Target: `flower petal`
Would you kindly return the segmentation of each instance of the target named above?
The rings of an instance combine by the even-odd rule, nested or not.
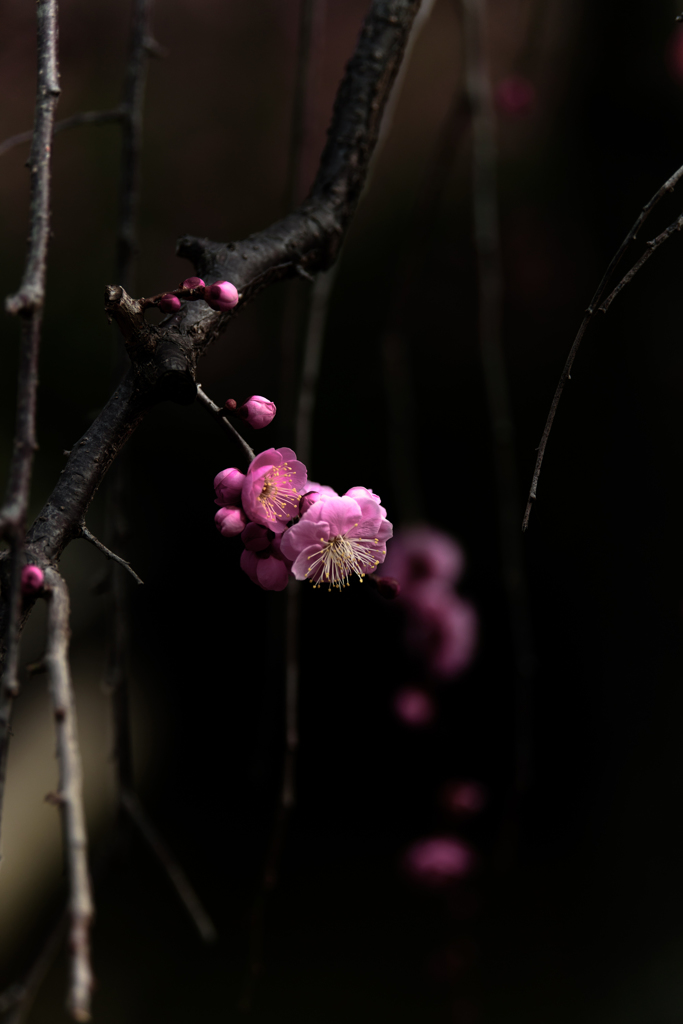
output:
[[[264,590],[280,591],[286,588],[289,577],[289,573],[285,564],[280,560],[272,556],[258,560],[257,570],[257,582]]]

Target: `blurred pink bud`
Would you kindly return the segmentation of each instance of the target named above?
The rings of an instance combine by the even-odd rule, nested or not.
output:
[[[212,309],[223,312],[228,311],[233,308],[238,304],[239,298],[238,292],[234,285],[227,281],[220,281],[206,287],[204,295],[205,300]]]
[[[418,525],[399,529],[389,549],[385,565],[386,572],[400,583],[403,597],[410,599],[412,587],[427,580],[440,580],[451,585],[457,582],[464,568],[465,558],[462,548],[453,538],[444,532],[428,525]]]
[[[269,547],[270,543],[269,532],[267,528],[257,523],[249,522],[242,533],[242,540],[246,549],[252,551],[262,551]]]
[[[512,116],[519,116],[525,114],[536,104],[536,92],[533,84],[526,77],[513,75],[502,80],[495,89],[495,101],[500,112]]]
[[[481,812],[487,803],[487,793],[485,787],[478,782],[450,781],[444,785],[441,791],[441,802],[444,808],[455,815],[464,816]]]
[[[243,405],[236,409],[237,414],[249,424],[253,429],[260,429],[268,425],[273,419],[276,413],[276,405],[262,396],[254,395],[249,398]]]
[[[457,838],[447,836],[429,838],[416,842],[405,853],[403,863],[406,870],[415,880],[428,885],[438,886],[463,877],[470,873],[475,863],[475,857],[470,848]]]
[[[435,676],[444,679],[452,677],[465,670],[473,660],[478,636],[478,621],[476,612],[471,604],[450,591],[444,590],[439,581],[428,581],[419,586],[415,585],[410,592],[410,615],[407,622],[406,639],[408,644],[423,660],[427,669]]]
[[[164,313],[170,314],[178,311],[181,307],[181,301],[177,296],[167,293],[158,300],[158,308]]]
[[[430,724],[435,716],[435,706],[431,697],[423,690],[413,687],[402,687],[395,695],[393,701],[393,710],[397,717],[407,725],[414,727],[421,727]]]
[[[184,280],[181,285],[182,288],[191,290],[205,287],[205,283],[200,277],[193,276]]]
[[[235,505],[240,502],[242,490],[245,478],[245,474],[235,468],[228,468],[218,473],[214,480],[214,488],[217,496],[216,503],[227,506],[230,505]]]
[[[677,26],[669,40],[666,51],[666,61],[671,78],[679,83],[683,82],[683,26]]]
[[[44,573],[42,569],[35,565],[28,565],[22,568],[21,577],[21,591],[24,596],[32,596],[37,594],[42,590],[44,583]]]
[[[217,528],[224,537],[232,537],[242,533],[247,523],[246,516],[241,508],[232,506],[228,506],[219,509],[215,516],[214,520]]]

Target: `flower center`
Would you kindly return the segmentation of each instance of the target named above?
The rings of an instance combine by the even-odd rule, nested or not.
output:
[[[328,583],[328,589],[334,587],[339,590],[349,585],[349,576],[354,572],[361,582],[366,572],[371,571],[379,565],[377,544],[379,539],[357,538],[350,538],[346,535],[340,534],[325,542],[321,539],[323,546],[320,551],[308,556],[311,562],[306,571],[306,577],[315,587],[319,587],[324,583]]]
[[[300,497],[290,481],[295,472],[285,463],[280,467],[273,467],[266,476],[260,493],[257,500],[261,503],[267,518],[275,520],[280,519],[288,520],[297,515]]]

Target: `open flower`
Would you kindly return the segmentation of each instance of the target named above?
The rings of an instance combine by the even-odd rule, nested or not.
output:
[[[298,523],[291,527],[282,538],[281,549],[284,556],[292,560],[292,573],[299,580],[309,579],[316,587],[325,583],[340,590],[348,584],[349,576],[354,572],[361,580],[365,574],[374,572],[386,555],[386,540],[392,535],[393,529],[376,502],[366,497],[353,498],[344,496],[324,498],[312,505]]]
[[[244,509],[251,520],[267,527],[276,533],[282,533],[290,520],[298,516],[301,493],[305,493],[307,476],[306,466],[296,460],[296,454],[289,448],[276,449],[271,448],[259,454],[251,463],[244,482],[241,495]]]

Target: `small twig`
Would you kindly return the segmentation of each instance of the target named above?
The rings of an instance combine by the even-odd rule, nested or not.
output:
[[[90,111],[78,113],[60,121],[55,122],[53,128],[53,136],[69,129],[84,125],[112,123],[122,121],[125,115],[119,107],[108,111]],[[9,137],[0,144],[0,157],[16,146],[32,141],[34,130],[28,130]]]
[[[197,388],[197,397],[206,409],[210,411],[223,427],[227,429],[237,440],[241,446],[249,462],[253,461],[255,454],[253,450],[231,422],[226,412],[213,402],[198,383]]]
[[[87,836],[84,806],[81,758],[78,744],[75,706],[68,657],[70,632],[69,619],[70,606],[68,589],[65,582],[56,570],[49,568],[45,571],[48,612],[46,662],[55,723],[59,769],[59,802],[62,814],[63,838],[69,883],[69,945],[71,961],[69,991],[67,1005],[75,1021],[90,1020],[90,1003],[93,980],[90,958],[89,930],[93,914],[93,905],[87,858]]]
[[[615,298],[630,281],[653,254],[669,237],[683,228],[683,213],[654,239],[647,242],[647,249],[632,268],[628,271],[599,308],[601,312],[606,313]]]
[[[134,793],[124,790],[121,794],[121,804],[165,871],[178,896],[192,919],[201,939],[208,944],[215,942],[218,937],[217,930],[182,868],[148,817],[139,799]]]
[[[556,388],[540,442],[522,525],[523,532],[527,530],[532,506],[537,496],[537,488],[546,447],[560,400],[566,383],[570,376],[573,363],[586,330],[598,309],[609,280],[625,253],[637,239],[640,229],[656,206],[666,194],[672,192],[683,176],[683,165],[675,172],[658,190],[644,207],[609,264],[587,309],[569,353]],[[644,254],[633,269],[633,273],[625,276],[630,280],[641,266],[650,256],[653,249]],[[628,282],[625,278],[604,305],[606,310],[617,293]],[[670,227],[674,230],[678,230],[674,223]]]
[[[128,561],[117,555],[107,547],[83,524],[81,524],[79,536],[88,541],[104,554],[106,558],[114,561],[126,569],[139,585],[143,585],[144,582],[133,569]]]

